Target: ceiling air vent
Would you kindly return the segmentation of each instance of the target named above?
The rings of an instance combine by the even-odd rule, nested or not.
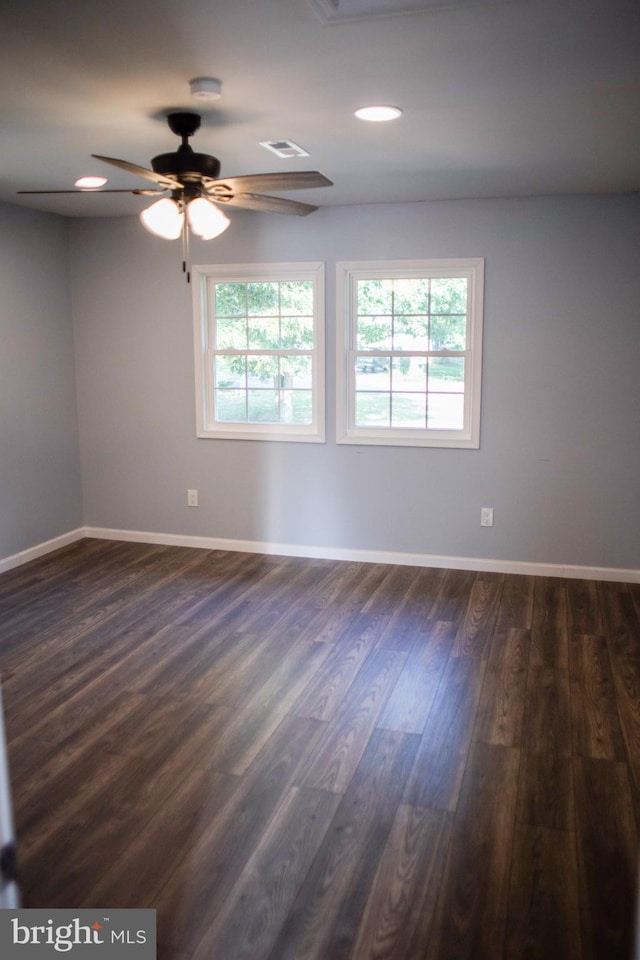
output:
[[[486,5],[494,0],[309,0],[316,14],[323,23],[329,24],[362,20],[378,17],[386,17],[407,14],[424,13],[442,9],[462,7],[477,7],[478,3]],[[508,2],[508,0],[497,0],[497,2]]]
[[[309,153],[293,142],[289,140],[276,140],[260,142],[260,145],[271,151],[279,157],[283,158],[298,157],[308,157]]]

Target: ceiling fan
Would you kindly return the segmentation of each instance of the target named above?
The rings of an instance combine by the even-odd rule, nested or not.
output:
[[[185,246],[185,272],[189,230],[203,239],[211,239],[221,234],[230,223],[222,208],[226,205],[258,211],[304,216],[318,209],[315,205],[263,194],[255,191],[306,189],[333,185],[331,181],[318,171],[280,172],[220,178],[220,161],[215,157],[193,151],[188,139],[200,128],[201,115],[188,112],[173,112],[166,117],[172,132],[183,140],[177,151],[158,155],[151,160],[151,170],[124,160],[92,154],[94,158],[151,181],[156,185],[154,189],[106,190],[23,190],[19,194],[53,194],[87,192],[129,193],[160,198],[139,215],[147,230],[166,239],[176,239],[182,235]]]

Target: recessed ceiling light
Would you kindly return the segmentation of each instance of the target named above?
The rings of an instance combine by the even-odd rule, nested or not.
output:
[[[94,189],[98,189],[104,186],[107,182],[107,178],[95,176],[85,176],[75,181],[74,186],[80,189],[85,189],[89,190]]]
[[[355,111],[355,116],[360,119],[375,122],[379,122],[388,121],[400,117],[402,112],[399,108],[387,105],[373,105],[362,107]]]

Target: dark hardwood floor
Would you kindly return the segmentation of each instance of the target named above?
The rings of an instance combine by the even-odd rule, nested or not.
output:
[[[0,576],[0,658],[24,905],[32,907],[156,907],[160,960],[594,960],[627,960],[632,949],[640,800],[640,586],[265,556],[93,540],[85,540]]]

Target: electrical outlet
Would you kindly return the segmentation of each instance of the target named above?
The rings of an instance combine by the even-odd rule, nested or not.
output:
[[[492,527],[494,522],[493,515],[493,507],[482,507],[481,510],[481,521],[480,519],[481,526],[488,527]]]
[[[198,507],[198,489],[187,489],[187,505],[190,507]]]

